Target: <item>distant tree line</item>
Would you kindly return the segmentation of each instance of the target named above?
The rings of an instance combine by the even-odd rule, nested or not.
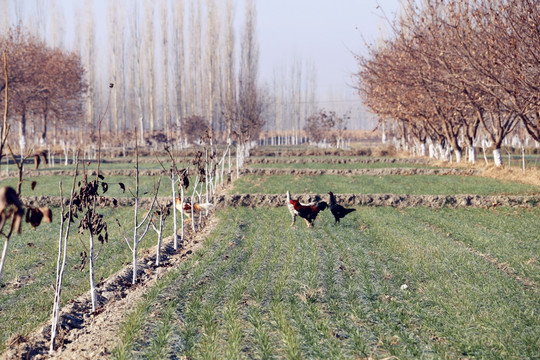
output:
[[[395,31],[392,37],[371,48],[368,55],[359,57],[358,88],[368,107],[379,116],[381,129],[395,123],[403,142],[418,145],[421,155],[426,155],[427,148],[443,157],[448,157],[451,150],[458,162],[462,159],[462,153],[467,149],[470,161],[476,161],[475,145],[491,146],[496,165],[502,165],[501,144],[511,134],[519,134],[522,142],[527,135],[540,143],[540,8],[536,0],[423,0],[420,5],[410,0],[394,26]]]
[[[84,71],[80,58],[77,54],[48,46],[41,40],[25,31],[20,26],[12,28],[7,34],[0,34],[0,52],[6,54],[7,70],[7,78],[9,87],[8,100],[8,116],[11,120],[10,125],[18,136],[21,150],[26,148],[28,134],[34,135],[32,142],[36,141],[42,145],[47,143],[47,135],[51,132],[54,137],[63,129],[72,125],[82,118],[84,109],[82,101],[86,90]],[[5,94],[6,84],[6,76],[0,76],[0,105],[4,110],[6,98]]]
[[[35,129],[39,129],[43,144],[47,138],[47,129],[72,129],[68,125],[73,125],[72,137],[77,136],[80,142],[97,133],[97,125],[101,122],[103,135],[114,141],[121,134],[124,143],[136,125],[141,139],[163,139],[163,135],[180,143],[197,142],[194,136],[211,127],[222,141],[247,141],[257,137],[265,122],[262,114],[267,96],[258,83],[258,43],[256,35],[256,8],[253,0],[243,0],[245,18],[240,38],[236,33],[234,1],[199,0],[195,1],[105,1],[106,15],[96,12],[97,1],[87,1],[75,4],[73,18],[77,27],[71,53],[60,49],[68,47],[63,33],[67,30],[54,19],[62,19],[63,9],[53,0],[47,9],[31,2],[25,3],[3,0],[4,10],[0,35],[3,49],[9,46],[8,53],[13,94],[10,98],[10,122],[21,124],[20,143],[26,143],[26,125],[29,121]],[[6,28],[5,23],[24,23],[25,27]],[[44,40],[57,46],[46,46]]]
[[[262,131],[267,136],[288,133],[293,143],[299,143],[306,119],[318,112],[317,76],[314,65],[298,59],[277,69],[270,83],[260,84],[258,64],[259,53],[256,26],[257,13],[254,0],[158,0],[152,1],[108,0],[72,1],[66,3],[56,0],[40,1],[0,0],[0,35],[6,37],[11,25],[22,24],[27,36],[33,36],[55,49],[67,49],[79,55],[84,71],[83,113],[76,116],[69,116],[71,122],[69,127],[53,127],[71,134],[72,140],[80,142],[96,136],[98,122],[102,120],[102,137],[116,143],[120,134],[124,144],[137,125],[139,137],[155,142],[165,138],[174,138],[181,144],[196,142],[201,138],[196,135],[208,128],[215,130],[215,140],[223,142],[258,137]],[[324,102],[326,108],[342,113],[352,110],[350,122],[353,129],[372,125],[371,117],[356,103],[342,102],[344,95],[338,92]],[[63,137],[52,136],[48,129],[49,143],[60,141]],[[194,133],[188,133],[189,129],[199,129]]]

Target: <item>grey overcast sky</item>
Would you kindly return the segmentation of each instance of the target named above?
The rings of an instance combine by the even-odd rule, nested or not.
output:
[[[260,48],[260,66],[262,80],[271,80],[273,71],[277,68],[290,66],[294,61],[306,62],[315,65],[319,94],[324,95],[325,92],[343,92],[348,84],[352,84],[351,73],[358,71],[353,53],[365,54],[364,38],[368,43],[376,42],[381,29],[388,34],[388,22],[383,16],[383,11],[391,21],[400,9],[400,0],[257,0],[257,24]]]

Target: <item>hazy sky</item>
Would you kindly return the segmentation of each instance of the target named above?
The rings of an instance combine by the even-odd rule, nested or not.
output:
[[[376,42],[381,30],[388,32],[388,19],[384,19],[384,13],[391,21],[399,10],[401,0],[255,0],[257,9],[257,30],[260,54],[260,80],[270,83],[273,79],[273,73],[281,71],[288,73],[293,63],[303,63],[315,67],[319,99],[323,98],[331,92],[338,97],[348,91],[353,98],[353,92],[347,84],[351,85],[353,81],[350,75],[358,70],[353,53],[365,54],[364,38],[368,43]],[[14,3],[26,5],[27,10],[33,8],[32,4],[40,3],[44,14],[53,5],[63,8],[66,17],[60,20],[69,24],[66,29],[78,28],[83,25],[74,23],[74,4],[80,5],[89,0],[15,0]],[[117,0],[93,0],[97,18],[99,33],[107,24],[108,1]],[[237,23],[242,23],[244,19],[243,10],[244,0],[235,0]],[[143,0],[127,0],[126,4],[133,4]],[[67,37],[74,37],[77,31],[66,34]],[[237,33],[237,41],[240,42],[240,33]],[[192,0],[185,0],[188,7]],[[108,49],[104,46],[103,52]],[[11,18],[16,18],[12,13]]]
[[[260,47],[260,66],[262,79],[271,79],[273,69],[281,67],[290,67],[294,60],[315,64],[319,93],[344,91],[347,84],[351,84],[351,73],[357,72],[357,65],[352,53],[365,54],[364,38],[368,43],[376,42],[381,28],[388,28],[388,21],[384,19],[382,10],[392,20],[400,8],[400,0],[257,0],[257,23]]]

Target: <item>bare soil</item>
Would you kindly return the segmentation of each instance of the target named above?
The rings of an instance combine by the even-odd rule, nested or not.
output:
[[[478,176],[482,175],[482,170],[474,168],[438,168],[434,169],[418,168],[401,168],[361,169],[291,169],[283,168],[279,169],[273,168],[247,168],[240,171],[242,175],[257,175],[261,176],[274,175],[347,175],[351,176],[356,175],[388,176],[393,175],[448,175],[471,176]],[[31,170],[26,172],[27,176],[33,177],[40,176],[50,176],[54,175],[73,176],[73,170]],[[116,169],[114,170],[101,170],[100,174],[104,176],[135,176],[135,169]],[[139,170],[139,176],[168,176],[168,172],[161,169],[155,169],[151,170]],[[87,176],[96,176],[96,171],[89,171]],[[290,164],[295,162],[286,162]]]
[[[278,150],[274,150],[263,147],[261,147],[250,150],[250,156],[265,157],[289,157],[312,156],[340,156],[344,157],[365,156],[392,156],[391,151],[387,149],[380,149],[375,152],[372,148],[346,150],[333,148],[303,148],[291,149],[285,148]]]
[[[403,163],[412,164],[430,164],[432,160],[425,158],[392,158],[388,157],[382,158],[367,158],[349,157],[321,158],[306,158],[305,156],[298,157],[271,157],[257,158],[251,157],[246,159],[245,164],[280,164],[284,163],[289,164],[311,164],[315,163],[332,164],[373,164],[377,163],[390,164],[399,164]]]
[[[540,206],[540,195],[523,196],[499,195],[487,196],[471,194],[451,195],[421,195],[399,194],[336,194],[336,198],[341,204],[349,206],[388,206],[400,208],[406,208],[421,206],[434,208],[449,207],[455,208],[462,207],[477,207],[484,208],[496,206],[521,207],[531,208]],[[209,200],[218,208],[231,207],[277,207],[286,206],[286,194],[220,194]],[[132,198],[120,198],[100,197],[99,206],[115,207],[134,206]],[[54,206],[60,206],[61,197],[43,196],[36,197],[24,197],[23,202],[30,205],[39,204],[46,204]],[[293,194],[302,202],[308,203],[314,201],[328,200],[328,194]],[[151,198],[140,199],[139,206],[148,208],[153,200]],[[159,197],[160,203],[172,206],[171,197]]]
[[[415,168],[388,168],[374,169],[370,168],[366,169],[287,169],[265,168],[242,169],[242,175],[255,175],[259,176],[278,175],[306,175],[310,176],[319,175],[339,175],[352,176],[359,175],[382,176],[413,175],[435,175],[440,176],[445,175],[468,176],[478,176],[482,173],[480,169],[466,168],[439,168],[435,169]]]
[[[533,208],[540,206],[540,195],[536,196],[505,196],[501,195],[493,196],[467,195],[408,195],[386,194],[336,194],[336,200],[341,204],[347,206],[389,206],[399,208],[407,208],[421,206],[434,208],[449,207],[455,208],[462,207],[475,207],[486,208],[500,206]],[[235,207],[247,206],[248,207],[275,207],[286,206],[286,194],[240,194],[238,195],[222,195],[214,197],[214,203],[217,208],[230,206]],[[307,203],[313,201],[328,200],[328,195],[324,194],[302,194],[298,196],[300,201]]]

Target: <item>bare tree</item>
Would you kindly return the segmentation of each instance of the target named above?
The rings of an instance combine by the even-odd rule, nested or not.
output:
[[[174,83],[176,108],[175,115],[175,123],[178,130],[181,126],[181,119],[187,117],[187,99],[185,85],[186,81],[185,64],[184,37],[184,0],[175,1],[176,7],[173,13],[174,24],[173,25],[174,42],[172,51],[174,64],[173,69],[173,79]]]
[[[459,162],[464,145],[468,147],[471,160],[475,157],[474,144],[481,132],[489,138],[493,150],[496,166],[502,163],[500,149],[504,140],[521,120],[534,139],[538,107],[533,99],[538,98],[538,90],[529,86],[529,79],[538,79],[538,55],[538,47],[532,39],[538,34],[531,30],[530,16],[538,13],[538,9],[529,0],[495,1],[473,1],[441,2],[433,0],[424,0],[420,7],[412,1],[408,2],[407,10],[395,28],[394,38],[386,41],[378,48],[372,47],[369,57],[360,57],[359,89],[369,107],[383,119],[390,118],[397,120],[401,125],[403,136],[407,130],[421,141],[426,136],[452,149]],[[509,54],[514,54],[506,61],[501,61]]]
[[[245,144],[249,141],[256,139],[263,125],[262,113],[264,104],[262,94],[258,85],[258,72],[259,52],[256,34],[256,8],[253,0],[246,0],[245,5],[245,20],[244,29],[241,46],[241,62],[239,74],[239,85],[238,104],[236,117],[237,125],[237,131],[241,144]]]
[[[156,89],[155,80],[156,82],[154,67],[155,69],[155,41],[154,32],[155,34],[154,25],[154,4],[151,2],[145,2],[145,5],[144,9],[146,22],[144,32],[144,44],[145,42],[144,51],[140,54],[145,56],[146,63],[144,67],[140,69],[140,76],[146,75],[144,78],[144,83],[148,85],[148,90],[144,98],[148,100],[148,124],[150,133],[153,134],[158,127],[156,123],[155,111],[156,93]]]
[[[138,6],[136,5],[132,11],[134,12],[130,20],[131,33],[133,44],[132,50],[133,52],[133,56],[131,66],[131,75],[133,83],[133,89],[136,100],[137,114],[138,121],[137,128],[139,129],[138,133],[140,137],[139,141],[144,141],[144,134],[145,124],[143,92],[144,92],[143,85],[144,64],[142,60],[144,58],[143,53],[144,49],[141,45],[143,39],[142,30],[139,26],[138,13]]]
[[[234,10],[232,0],[227,0],[226,5],[226,17],[224,33],[224,52],[225,52],[223,69],[224,83],[225,87],[223,97],[223,110],[226,123],[226,141],[230,146],[232,143],[232,134],[234,115],[236,112],[236,86],[235,79],[236,75],[235,58],[235,46],[234,23]]]
[[[135,284],[137,280],[137,273],[138,247],[141,241],[143,240],[151,225],[150,217],[153,211],[159,189],[161,178],[159,180],[154,190],[154,196],[151,204],[148,210],[143,216],[142,221],[139,217],[140,215],[139,202],[140,198],[139,177],[139,153],[137,140],[135,140],[136,144],[136,163],[135,188],[132,193],[134,202],[134,219],[132,231],[132,237],[130,240],[125,233],[124,236],[124,240],[132,254],[132,284]],[[123,229],[122,224],[117,220],[117,224]],[[135,139],[138,137],[137,132],[135,132]]]
[[[161,25],[162,29],[161,38],[162,70],[162,95],[163,101],[161,113],[162,122],[163,128],[167,128],[168,120],[170,116],[169,93],[168,81],[170,68],[169,63],[169,50],[168,43],[169,45],[168,18],[169,11],[167,1],[161,1]]]

